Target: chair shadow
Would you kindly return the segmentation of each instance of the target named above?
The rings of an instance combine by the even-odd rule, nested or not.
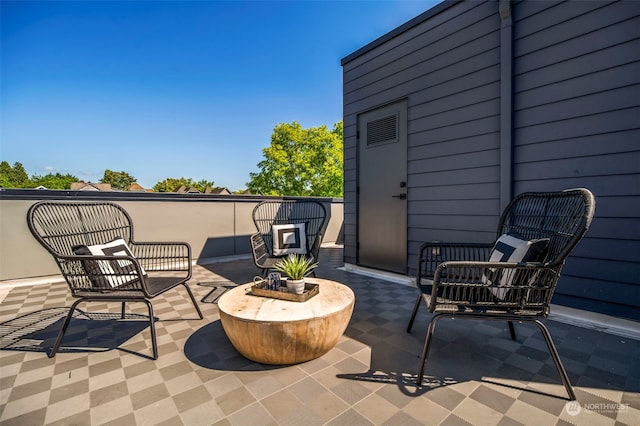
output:
[[[89,313],[76,309],[65,334],[58,352],[101,352],[116,349],[147,357],[149,356],[121,347],[126,342],[149,326],[148,317],[135,314],[126,314],[125,319],[120,319],[120,314],[112,313]],[[47,352],[52,348],[69,309],[68,307],[58,307],[39,310],[12,319],[0,324],[0,350],[9,350],[35,352]]]
[[[197,285],[210,288],[211,289],[205,296],[200,299],[201,303],[206,303],[217,304],[221,296],[228,291],[238,286],[239,285],[235,283],[227,280],[216,280],[212,281],[197,282]]]
[[[255,276],[260,275],[261,271],[255,266],[252,259],[247,258],[245,259],[239,259],[227,262],[220,262],[198,265],[201,267],[211,272],[225,280],[229,281],[233,283],[240,284],[251,282]]]
[[[358,336],[353,339],[370,346],[371,352],[367,371],[337,374],[337,378],[367,382],[396,385],[403,394],[409,396],[418,396],[435,389],[459,383],[461,380],[443,375],[431,376],[425,375],[422,385],[417,387],[417,374],[413,374],[407,367],[416,367],[419,362],[418,352],[413,353],[417,348],[408,336],[401,336],[405,341],[404,348],[383,340],[371,339],[366,336]],[[350,330],[347,329],[347,336]]]
[[[371,347],[369,367],[367,371],[353,373],[339,374],[335,377],[351,380],[397,385],[402,393],[409,396],[419,396],[437,389],[471,381],[475,381],[504,387],[563,400],[568,400],[558,376],[557,382],[552,378],[537,376],[536,380],[559,385],[558,394],[540,391],[531,386],[514,384],[514,381],[525,383],[533,381],[534,374],[514,368],[507,369],[501,360],[482,352],[490,344],[480,338],[472,339],[465,338],[461,332],[461,338],[451,341],[434,338],[433,347],[429,354],[426,370],[422,381],[418,386],[417,379],[422,347],[421,332],[414,332],[400,337],[401,344],[392,344],[382,341],[371,342],[366,336],[357,336],[353,338]],[[444,334],[459,332],[452,323],[439,330]],[[495,339],[504,339],[510,346],[519,347],[520,343],[512,341],[505,336],[500,336]]]
[[[387,372],[371,369],[365,372],[359,373],[337,374],[337,378],[360,381],[387,384],[395,384],[404,395],[416,397],[424,394],[435,389],[440,388],[459,383],[459,381],[451,378],[444,378],[429,376],[425,376],[421,386],[416,386],[416,375],[404,373]]]

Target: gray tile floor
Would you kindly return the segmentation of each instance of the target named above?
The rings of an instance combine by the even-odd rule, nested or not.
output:
[[[220,324],[215,300],[225,286],[249,281],[257,272],[248,258],[196,267],[191,285],[206,318],[198,321],[184,291],[178,289],[154,300],[160,356],[155,362],[135,353],[150,354],[149,329],[133,316],[117,322],[118,304],[80,305],[88,314],[75,316],[60,353],[52,360],[44,353],[55,338],[60,323],[72,301],[64,284],[12,288],[0,305],[0,423],[4,425],[373,425],[555,425],[639,425],[640,421],[640,341],[546,320],[576,390],[578,404],[567,404],[565,392],[539,331],[528,325],[516,325],[518,341],[511,341],[505,323],[488,321],[441,320],[438,327],[422,387],[414,384],[429,314],[422,308],[411,334],[404,332],[416,294],[414,288],[336,269],[343,264],[341,247],[322,250],[319,276],[344,282],[356,292],[356,304],[349,327],[337,346],[319,359],[293,366],[266,366],[246,360],[231,346]],[[131,313],[145,314],[145,305],[131,306]],[[217,291],[206,283],[218,282]]]

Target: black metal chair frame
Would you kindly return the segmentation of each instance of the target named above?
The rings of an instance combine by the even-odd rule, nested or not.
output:
[[[143,302],[147,305],[152,344],[152,359],[158,359],[158,352],[153,310],[151,299],[180,285],[184,286],[201,320],[203,315],[187,283],[192,276],[191,247],[187,242],[139,242],[134,240],[133,223],[128,213],[119,205],[109,202],[74,202],[42,201],[30,206],[27,215],[28,227],[35,238],[53,257],[70,289],[72,296],[78,299],[71,306],[52,348],[48,354],[51,359],[57,353],[75,310],[81,302],[122,302],[121,317],[125,319],[125,302]],[[102,256],[74,253],[73,247],[106,243],[122,237],[134,256]],[[130,272],[114,271],[107,273],[95,267],[96,262],[114,262],[124,262],[130,266]],[[127,283],[114,287],[105,280]]]
[[[570,400],[576,399],[571,383],[547,328],[540,320],[549,317],[550,303],[566,258],[582,238],[590,226],[595,210],[595,199],[591,191],[581,188],[557,192],[533,192],[520,194],[507,206],[500,219],[496,237],[512,231],[526,239],[549,238],[548,252],[544,261],[537,263],[520,263],[488,262],[493,244],[477,244],[428,242],[422,245],[419,252],[416,281],[419,292],[407,329],[410,333],[420,304],[423,299],[429,312],[434,314],[428,326],[417,379],[418,385],[422,384],[428,354],[437,322],[443,318],[458,318],[508,321],[511,338],[516,339],[513,322],[533,322],[541,331]],[[510,285],[500,285],[500,279],[493,279],[505,273],[512,273],[513,280]],[[495,297],[497,292],[501,292],[502,298]]]
[[[264,277],[282,257],[273,255],[273,242],[272,225],[295,224],[304,223],[308,251],[308,255],[317,263],[322,241],[327,223],[327,213],[323,204],[314,200],[266,200],[257,204],[253,209],[252,216],[257,232],[251,235],[250,239],[254,263],[261,271]]]

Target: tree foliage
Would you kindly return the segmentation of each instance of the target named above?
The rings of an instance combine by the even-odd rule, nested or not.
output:
[[[50,173],[43,176],[37,175],[33,175],[31,179],[33,187],[43,186],[48,189],[70,189],[72,183],[78,181],[77,177],[70,174],[62,174],[58,173],[54,174]]]
[[[110,184],[112,188],[117,189],[123,190],[127,190],[132,184],[136,182],[136,178],[123,171],[119,172],[114,171],[106,169],[103,177],[100,182]]]
[[[7,188],[28,188],[32,186],[28,175],[23,165],[19,162],[15,162],[12,167],[7,161],[2,161],[0,164],[0,186]]]
[[[214,181],[201,180],[195,183],[192,178],[186,178],[182,177],[180,178],[168,178],[160,182],[156,183],[152,189],[156,192],[175,192],[182,187],[187,189],[194,188],[201,192],[205,192],[207,187],[214,187]]]
[[[0,164],[0,187],[9,188],[35,188],[40,186],[44,186],[48,189],[70,189],[71,183],[76,182],[78,178],[70,174],[50,173],[46,175],[32,175],[30,179],[22,164],[18,162],[14,163],[13,167],[3,160]]]
[[[247,186],[251,193],[269,195],[343,197],[343,123],[338,121],[330,131],[326,126],[313,127],[305,129],[295,121],[290,124],[280,123],[274,129],[271,139],[271,146],[263,149],[264,160],[258,163],[259,173],[250,173],[250,181]]]

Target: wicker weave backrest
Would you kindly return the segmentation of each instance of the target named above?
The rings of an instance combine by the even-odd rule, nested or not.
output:
[[[307,243],[309,250],[313,250],[320,245],[324,231],[327,216],[325,207],[319,202],[311,200],[268,200],[260,203],[254,208],[252,217],[257,230],[261,233],[270,253],[272,252],[273,244],[272,225],[277,224],[290,224],[305,223],[306,227],[306,231]],[[317,257],[317,253],[314,253],[314,257]]]
[[[77,245],[89,245],[106,243],[117,238],[122,238],[129,243],[133,237],[132,220],[123,208],[113,203],[105,202],[66,202],[44,201],[32,205],[27,214],[27,220],[29,228],[36,239],[53,255],[64,256],[73,255],[71,248]]]
[[[595,199],[592,193],[586,189],[580,188],[556,192],[546,192],[524,193],[516,197],[506,208],[500,220],[497,236],[510,232],[514,232],[527,239],[546,238],[550,239],[549,251],[547,257],[547,263],[561,265],[589,228],[595,211]]]

